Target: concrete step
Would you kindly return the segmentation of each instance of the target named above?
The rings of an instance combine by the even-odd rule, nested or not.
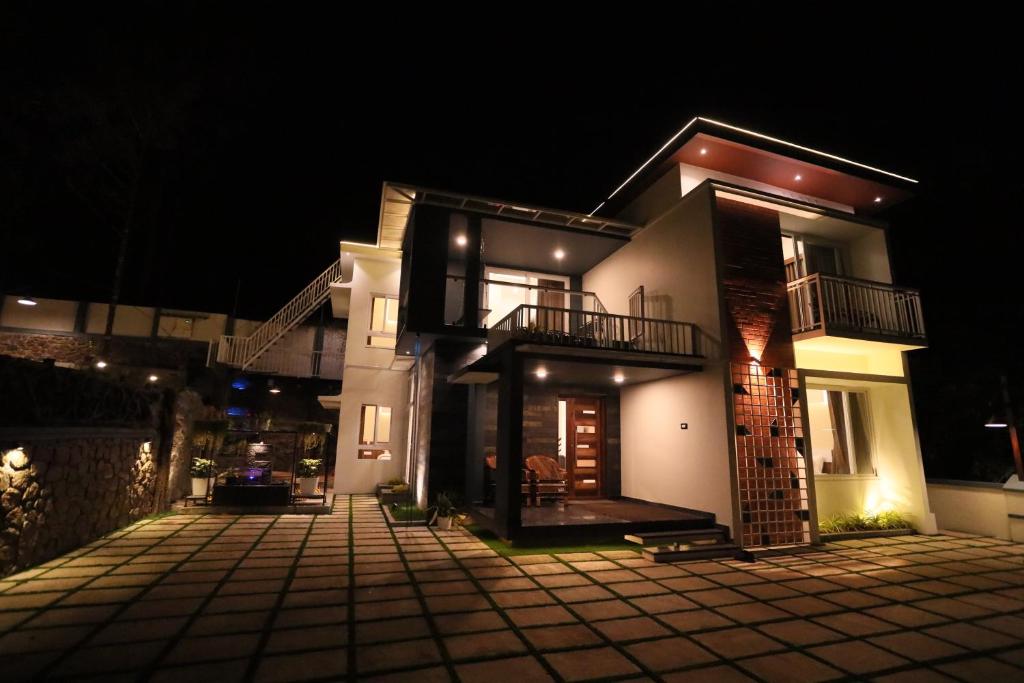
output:
[[[688,544],[706,540],[727,541],[728,537],[725,529],[717,526],[707,528],[649,532],[641,532],[624,535],[625,540],[645,547],[652,546],[665,546],[677,544]]]
[[[711,542],[696,543],[654,547],[645,547],[642,552],[644,559],[655,562],[674,562],[735,556],[740,549],[737,545],[729,542]]]

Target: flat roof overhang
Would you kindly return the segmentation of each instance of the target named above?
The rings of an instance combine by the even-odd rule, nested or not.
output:
[[[556,347],[519,342],[512,351],[523,356],[524,371],[529,382],[550,382],[599,387],[623,387],[703,371],[703,358],[632,352],[624,352],[599,349]],[[447,382],[458,384],[488,384],[499,379],[504,367],[505,353],[492,353],[484,356],[449,377]],[[547,372],[544,378],[538,377],[537,371],[542,368]],[[616,375],[621,375],[623,381],[615,382]]]
[[[918,182],[912,178],[791,142],[703,117],[695,117],[622,183],[591,214],[615,215],[675,164],[686,164],[755,181],[851,207],[860,215],[873,215],[909,198]]]

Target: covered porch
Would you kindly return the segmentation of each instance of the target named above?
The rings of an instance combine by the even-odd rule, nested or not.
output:
[[[451,378],[450,382],[470,384],[469,437],[466,466],[467,496],[475,521],[504,538],[540,537],[583,533],[592,537],[647,531],[715,527],[715,514],[622,495],[623,453],[619,395],[633,386],[699,372],[703,368],[699,358],[598,349],[556,348],[510,340]]]

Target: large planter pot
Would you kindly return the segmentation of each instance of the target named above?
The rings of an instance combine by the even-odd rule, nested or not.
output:
[[[297,479],[299,486],[300,495],[306,495],[308,496],[315,495],[318,481],[318,477],[301,477]]]
[[[209,484],[209,479],[205,477],[191,477],[191,484],[192,496],[207,496]]]
[[[452,517],[448,516],[444,517],[438,516],[437,519],[437,527],[441,530],[450,530],[452,525]]]

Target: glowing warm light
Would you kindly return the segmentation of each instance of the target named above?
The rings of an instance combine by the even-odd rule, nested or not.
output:
[[[106,368],[108,364],[104,361],[102,360],[98,360],[95,364],[96,367],[100,369]]]
[[[613,376],[613,381],[620,384],[624,382],[625,378],[623,374],[619,373],[618,373]]]
[[[700,155],[705,156],[707,153],[707,149],[705,148],[701,148],[700,151]]]
[[[141,446],[141,451],[145,454],[150,454],[152,450],[152,441],[145,441]]]
[[[281,389],[277,388],[278,387],[274,387],[269,389],[269,393],[273,394],[277,394],[281,393]]]
[[[798,174],[797,173],[794,177],[794,180],[797,181],[801,181],[802,179],[802,175]]]
[[[811,220],[815,220],[821,218],[822,214],[807,210],[800,209],[784,204],[772,202],[755,198],[747,195],[724,191],[716,189],[715,196],[724,198],[739,202],[770,209],[783,213]]]
[[[466,245],[468,241],[465,235],[458,235],[455,240],[457,245],[461,247]]]
[[[554,256],[557,260],[561,260],[564,258],[565,254],[564,250],[560,249],[556,249],[553,254]]]
[[[985,428],[1006,428],[1009,426],[1005,421],[993,418],[985,422]]]
[[[540,379],[545,379],[548,375],[548,371],[544,368],[538,368],[535,372],[536,377]]]
[[[874,199],[874,203],[881,203],[883,198],[880,196],[876,196]]]
[[[17,303],[24,306],[36,306],[37,302],[33,298],[25,296],[26,297],[20,297],[17,299]]]
[[[28,457],[21,446],[16,447],[16,448],[6,451],[0,461],[4,468],[12,471],[23,470],[29,465]]]
[[[155,374],[151,374],[150,376],[149,374],[148,381],[150,382],[154,382],[158,381],[159,377]]]

